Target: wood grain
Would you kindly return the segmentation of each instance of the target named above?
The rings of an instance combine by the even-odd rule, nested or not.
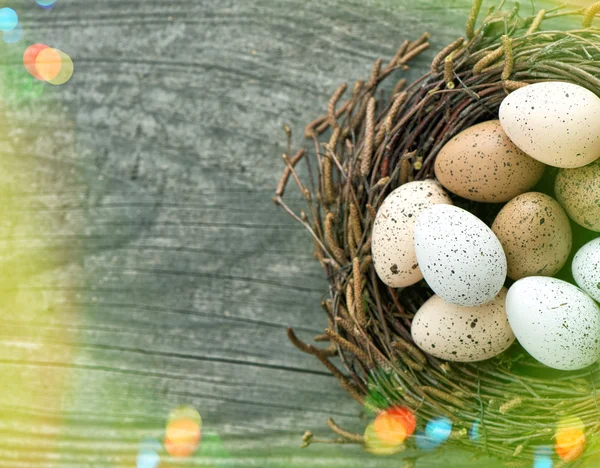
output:
[[[355,431],[365,427],[359,408],[315,359],[298,353],[287,341],[284,328],[292,325],[305,340],[326,326],[319,302],[326,285],[306,234],[271,203],[285,151],[284,121],[294,129],[293,147],[304,145],[301,128],[325,109],[328,97],[340,83],[366,77],[375,58],[389,59],[404,38],[417,38],[425,29],[433,32],[432,48],[406,75],[412,80],[425,71],[434,52],[461,35],[469,1],[449,0],[441,9],[439,0],[243,0],[140,0],[66,1],[47,12],[24,0],[16,3],[26,35],[19,45],[0,45],[5,67],[20,79],[6,92],[31,84],[18,60],[27,45],[39,41],[68,52],[76,67],[72,80],[60,87],[45,86],[41,96],[2,107],[1,176],[4,221],[0,226],[0,376],[0,467],[133,467],[139,441],[148,436],[161,439],[168,411],[179,404],[192,404],[202,413],[205,433],[220,436],[226,456],[212,454],[210,444],[185,466],[378,466],[397,466],[399,459],[376,459],[357,447],[315,446],[303,451],[297,448],[305,428],[328,437],[327,416]],[[419,466],[438,466],[439,457],[432,455]]]

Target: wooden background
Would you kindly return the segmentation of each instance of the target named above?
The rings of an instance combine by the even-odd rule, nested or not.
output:
[[[18,11],[26,34],[20,44],[0,46],[3,70],[16,80],[4,88],[1,125],[0,224],[0,467],[134,467],[138,443],[145,437],[162,438],[168,410],[180,404],[191,404],[203,415],[205,444],[188,466],[398,467],[398,459],[377,459],[357,447],[315,446],[302,451],[298,448],[303,430],[310,429],[318,436],[330,436],[324,421],[331,415],[342,425],[360,431],[366,424],[357,405],[313,358],[299,353],[286,341],[285,328],[292,325],[306,340],[326,326],[319,303],[326,284],[306,233],[270,201],[281,170],[285,139],[281,124],[291,124],[295,149],[303,145],[302,127],[324,110],[327,99],[339,83],[367,77],[376,58],[389,59],[404,38],[416,39],[425,29],[432,33],[432,47],[407,74],[410,80],[425,71],[434,52],[461,34],[470,4],[468,0],[62,0],[54,10],[43,11],[30,0],[7,2]],[[19,61],[24,49],[37,41],[68,52],[76,65],[73,79],[61,87],[32,83]],[[441,451],[422,460],[419,466],[484,466],[466,456]]]

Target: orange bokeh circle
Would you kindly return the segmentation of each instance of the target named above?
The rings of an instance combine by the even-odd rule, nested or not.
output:
[[[35,67],[39,75],[43,80],[48,81],[53,80],[61,72],[62,60],[60,53],[55,49],[47,47],[39,52],[35,60]]]
[[[404,420],[393,415],[388,412],[383,412],[377,416],[373,424],[373,429],[379,440],[387,444],[402,444],[408,435],[406,426]]]
[[[172,457],[185,457],[194,453],[197,448],[201,438],[200,427],[197,422],[189,419],[179,419],[171,422],[167,425],[165,437],[165,449]]]
[[[36,61],[39,54],[42,51],[49,48],[47,45],[39,43],[29,46],[25,51],[23,57],[23,62],[26,69],[32,76],[40,80],[45,80],[39,74],[36,68]]]
[[[563,428],[558,430],[555,435],[555,450],[558,456],[563,460],[567,462],[575,461],[583,453],[586,443],[586,438],[583,430],[577,427],[571,427],[567,428]]]

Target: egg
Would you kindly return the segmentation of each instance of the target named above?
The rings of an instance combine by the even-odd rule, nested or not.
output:
[[[574,258],[572,264],[572,273],[577,285],[598,302],[600,302],[600,237],[583,246],[577,253]]]
[[[542,363],[553,368],[563,370],[574,370],[584,368],[596,362],[600,357],[600,308],[590,297],[577,287],[567,282],[554,278],[538,276],[534,276],[521,279],[512,285],[506,297],[506,311],[510,325],[518,341],[529,354]]]
[[[527,276],[553,276],[565,265],[571,252],[572,242],[572,234],[570,222],[566,214],[557,201],[545,194],[534,192],[529,192],[516,197],[504,206],[497,216],[492,226],[492,230],[500,241],[504,249],[507,260],[507,274],[510,279],[517,280]]]
[[[464,130],[443,146],[436,158],[434,167],[436,177],[446,189],[464,198],[478,202],[499,203],[507,201],[535,186],[542,176],[545,166],[522,151],[510,140],[503,130],[498,119],[480,123]]]
[[[502,101],[499,111],[500,122],[508,137],[523,151],[532,157],[548,165],[563,168],[576,168],[589,164],[600,157],[600,98],[587,89],[575,84],[563,82],[540,82],[520,88],[510,94]]]
[[[506,277],[507,265],[506,258],[501,244],[489,227],[468,211],[451,205],[434,205],[421,212],[415,224],[414,234],[416,258],[426,281],[433,291],[447,302],[464,306],[476,306],[493,300],[503,285]]]
[[[423,278],[422,274],[418,266],[415,253],[413,232],[416,219],[422,210],[434,204],[453,204],[440,184],[433,180],[425,180],[406,183],[394,190],[386,197],[378,211],[374,223],[372,233],[372,254],[375,270],[382,281],[390,287],[405,287],[416,283]]]
[[[563,169],[559,171],[555,181],[555,191],[557,199],[564,208],[571,219],[580,225],[592,231],[600,232],[600,161],[597,161],[587,166],[575,169]]]
[[[465,307],[447,303],[436,294],[423,304],[416,314],[412,322],[411,331],[415,344],[426,353],[445,360],[461,362],[471,362],[485,360],[498,355],[508,348],[514,342],[515,337],[509,325],[505,310],[506,288],[502,288],[497,296],[490,302],[474,307]]]

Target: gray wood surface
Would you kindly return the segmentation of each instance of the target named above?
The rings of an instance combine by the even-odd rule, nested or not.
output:
[[[324,421],[331,415],[342,425],[358,431],[366,425],[358,407],[314,358],[298,353],[287,341],[284,328],[292,325],[303,339],[320,332],[326,324],[319,305],[326,281],[312,256],[310,238],[270,201],[281,170],[285,121],[294,129],[293,145],[301,147],[303,125],[324,110],[329,95],[339,83],[367,77],[375,58],[389,59],[404,38],[416,38],[425,30],[432,32],[432,48],[408,73],[409,79],[421,75],[435,51],[461,34],[470,3],[466,0],[96,0],[64,0],[52,11],[43,11],[31,1],[13,1],[27,35],[18,45],[0,44],[2,69],[16,79],[2,91],[13,102],[1,106],[0,333],[0,467],[133,467],[139,441],[147,436],[161,439],[168,411],[179,404],[193,404],[203,415],[205,446],[187,466],[300,466],[305,467],[398,466],[398,459],[377,459],[357,447],[319,446],[299,450],[300,437],[307,428],[319,436],[330,436]],[[46,85],[38,97],[19,60],[25,47],[38,41],[66,51],[76,64],[73,79],[59,88]],[[451,457],[435,453],[420,463],[421,467],[448,464]]]

